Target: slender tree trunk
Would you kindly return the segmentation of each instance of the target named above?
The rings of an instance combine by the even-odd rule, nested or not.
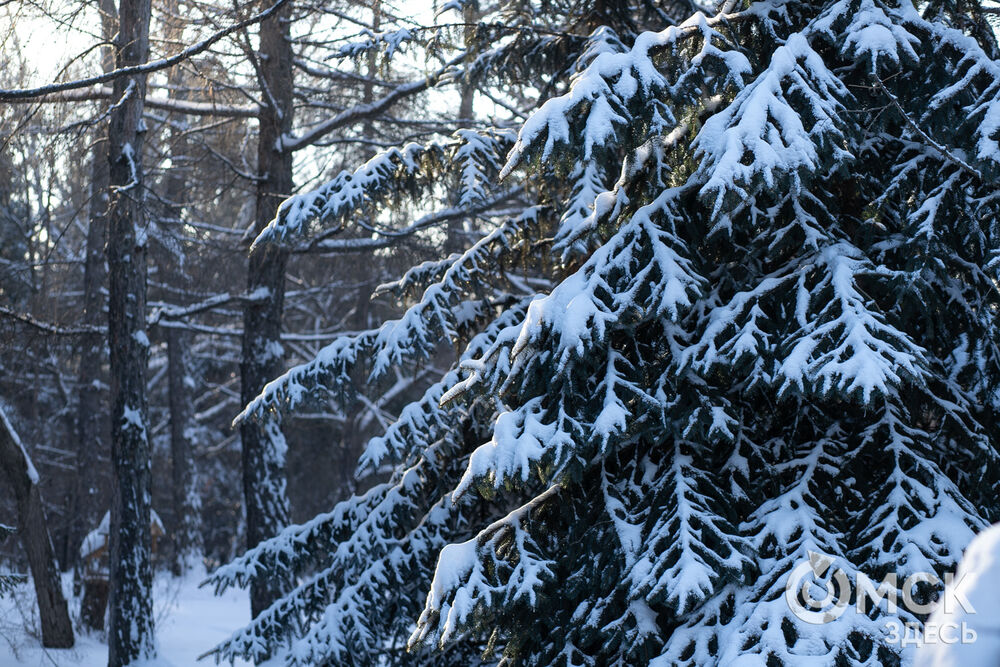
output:
[[[368,79],[364,82],[362,90],[362,103],[367,105],[374,101],[374,82],[378,76],[378,49],[371,49],[367,56],[367,75]],[[371,8],[372,18],[371,28],[373,33],[379,33],[381,29],[382,15],[382,0],[373,0]],[[364,125],[366,138],[374,137],[375,131],[373,118],[368,117]]]
[[[151,585],[150,468],[145,377],[149,349],[145,318],[146,294],[146,227],[143,208],[143,179],[141,159],[144,130],[142,112],[146,86],[144,76],[116,78],[114,85],[114,100],[125,100],[112,111],[109,127],[109,148],[111,195],[107,250],[109,270],[109,337],[112,403],[112,461],[113,475],[110,530],[109,667],[118,667],[154,655]],[[121,0],[119,7],[119,30],[115,44],[117,68],[143,63],[148,57],[150,0]]]
[[[278,206],[292,191],[292,154],[281,146],[280,138],[290,130],[292,121],[292,50],[289,33],[290,2],[277,15],[262,22],[259,29],[261,82],[266,88],[264,105],[259,117],[258,176],[256,195],[255,229],[259,233],[274,216]],[[265,244],[250,255],[248,269],[247,292],[267,295],[264,299],[249,303],[244,307],[241,373],[241,397],[244,405],[253,399],[282,369],[283,352],[280,343],[287,251],[273,244]],[[241,426],[243,478],[249,548],[273,536],[288,523],[285,462],[285,440],[278,423],[248,421]],[[251,611],[255,618],[287,589],[288,582],[272,575],[255,578],[251,585]]]
[[[474,113],[475,87],[474,83],[467,75],[464,81],[460,84],[459,119],[457,125],[461,128],[467,128],[471,126]],[[443,249],[446,255],[463,252],[468,245],[468,237],[463,220],[457,218],[450,221],[447,225],[447,231]],[[463,21],[466,25],[463,30],[464,41],[467,49],[472,53],[475,34],[475,24],[479,19],[479,15],[474,3],[468,3],[463,8]],[[453,200],[453,205],[459,204],[457,195]],[[455,183],[454,192],[459,192],[458,183]],[[467,65],[471,64],[472,58],[467,56]]]
[[[174,573],[180,575],[201,557],[203,553],[200,516],[201,506],[197,486],[197,474],[194,464],[194,444],[192,435],[193,417],[192,393],[194,388],[190,370],[190,336],[181,329],[165,328],[168,351],[168,382],[172,471],[172,491],[175,520],[172,534],[175,548],[174,559]]]
[[[101,492],[98,460],[107,454],[107,437],[103,429],[104,417],[100,374],[106,358],[103,335],[97,334],[83,334],[79,341],[78,395],[76,421],[76,461],[77,471],[69,507],[75,508],[75,520],[71,522],[62,564],[65,569],[79,560],[79,548],[85,534],[94,527],[106,508],[106,494]],[[91,169],[91,196],[89,204],[89,221],[85,252],[83,305],[85,324],[97,325],[103,321],[104,297],[102,290],[106,283],[104,247],[106,238],[109,201],[110,170],[106,129],[102,129],[94,144]],[[116,9],[112,0],[100,0],[103,39],[111,41],[116,27]],[[114,49],[104,48],[102,52],[102,69],[110,72],[114,66]]]
[[[468,74],[461,85],[461,93],[459,109],[459,127],[465,128],[471,126],[474,113],[474,104],[476,88],[475,83]],[[476,31],[475,24],[481,19],[476,3],[471,2],[464,5],[462,11],[464,25],[463,32],[464,43],[470,54],[476,52],[474,43]],[[466,59],[467,65],[471,65],[473,59],[470,55]]]
[[[164,328],[168,351],[168,382],[172,476],[173,521],[171,535],[174,548],[172,566],[175,575],[180,575],[203,556],[201,528],[201,505],[197,485],[197,473],[194,462],[194,416],[193,395],[194,383],[191,373],[190,352],[191,336],[183,330]],[[166,201],[165,213],[171,225],[183,218],[185,193],[187,192],[190,144],[183,129],[171,129],[170,144],[171,166],[166,177],[165,197]],[[184,72],[178,64],[168,72],[168,85],[172,98],[184,100]],[[183,44],[183,24],[175,19],[169,23],[165,37],[169,44]],[[178,0],[167,0],[164,10],[169,17],[181,16]],[[185,288],[189,282],[185,266],[174,266],[176,278]],[[171,116],[174,121],[181,121],[185,118]]]
[[[39,488],[37,473],[6,416],[0,407],[0,463],[13,490],[17,506],[20,536],[27,555],[38,602],[43,646],[50,648],[68,648],[74,645],[74,636],[48,530]]]

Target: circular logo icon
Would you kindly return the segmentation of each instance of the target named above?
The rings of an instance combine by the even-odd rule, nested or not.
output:
[[[843,614],[850,602],[850,583],[847,575],[842,569],[831,570],[833,558],[810,550],[808,560],[799,563],[789,574],[785,588],[785,599],[794,615],[804,622],[816,625],[822,625],[834,621]],[[814,595],[819,592],[823,593],[818,600]]]

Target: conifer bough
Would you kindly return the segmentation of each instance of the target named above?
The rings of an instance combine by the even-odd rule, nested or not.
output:
[[[783,593],[793,568],[818,553],[851,579],[951,571],[969,540],[998,516],[999,275],[1000,68],[991,31],[971,30],[942,4],[863,0],[726,3],[726,16],[647,14],[623,2],[556,11],[509,0],[498,10],[506,18],[558,29],[591,25],[590,38],[573,42],[538,34],[469,46],[468,75],[485,89],[555,91],[519,128],[515,139],[486,128],[383,152],[361,169],[288,201],[257,243],[279,243],[339,226],[457,171],[468,176],[470,207],[506,187],[521,187],[522,210],[482,218],[482,239],[463,253],[418,266],[387,289],[413,304],[399,320],[331,342],[315,359],[278,377],[248,406],[243,418],[272,419],[319,392],[344,401],[354,391],[377,392],[379,379],[434,352],[445,337],[463,346],[460,359],[367,448],[359,471],[390,471],[389,479],[256,547],[211,577],[216,586],[245,585],[257,572],[294,572],[299,586],[214,650],[224,660],[279,647],[289,664],[556,665],[889,665],[906,663],[913,648],[888,641],[887,623],[921,623],[911,609],[847,610],[830,623],[815,626],[795,616]]]

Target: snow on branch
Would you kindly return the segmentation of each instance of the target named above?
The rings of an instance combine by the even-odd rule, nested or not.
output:
[[[542,506],[557,499],[561,489],[557,484],[482,530],[476,537],[463,543],[449,544],[441,549],[425,607],[409,640],[410,648],[436,635],[443,645],[468,624],[475,611],[488,609],[495,598],[500,598],[508,605],[519,603],[532,607],[536,600],[536,590],[553,575],[553,562],[541,556],[539,550],[526,525],[532,513]]]
[[[752,551],[747,541],[719,510],[726,505],[717,494],[719,490],[692,453],[698,450],[693,443],[678,441],[674,442],[672,457],[665,478],[656,482],[658,488],[645,490],[640,499],[641,506],[645,506],[646,496],[654,493],[668,499],[667,511],[658,516],[649,530],[641,522],[634,528],[647,533],[635,540],[636,553],[628,560],[627,578],[630,597],[654,605],[665,603],[680,619],[695,610],[730,581],[746,581],[755,568],[753,562],[746,554]]]
[[[454,368],[426,390],[423,396],[405,407],[395,422],[381,435],[371,439],[360,458],[358,468],[359,472],[366,470],[375,471],[379,465],[388,460],[397,464],[413,460],[416,452],[423,451],[426,443],[442,441],[455,436],[452,432],[462,413],[457,410],[457,404],[445,402],[444,398],[447,391],[460,381],[460,373]],[[472,339],[463,352],[459,361],[478,358],[492,345],[500,334],[522,318],[527,299],[522,299],[521,303],[510,306],[506,311]]]
[[[676,321],[705,283],[685,254],[689,253],[683,240],[672,231],[680,213],[675,200],[681,193],[681,189],[667,189],[655,200],[638,211],[576,271],[561,282],[548,294],[533,299],[522,325],[507,332],[482,359],[462,363],[469,375],[443,398],[449,401],[478,384],[495,387],[524,374],[531,365],[546,338],[550,336],[554,343],[551,347],[556,375],[562,374],[573,361],[587,357],[588,351],[605,342],[609,326],[629,313],[640,320],[664,316]],[[494,366],[489,378],[480,372],[488,361],[507,354],[512,365]],[[613,197],[598,200],[595,215],[603,215]]]
[[[869,64],[872,72],[877,72],[878,58],[883,55],[896,65],[900,64],[901,57],[913,63],[920,60],[914,48],[919,46],[920,40],[910,32],[873,0],[861,0],[860,4],[845,0],[840,0],[823,12],[809,27],[810,34],[822,34],[840,44],[841,53]]]
[[[659,91],[668,91],[677,96],[694,77],[687,70],[671,85],[654,62],[654,53],[666,50],[683,39],[697,35],[702,36],[702,47],[694,52],[689,61],[694,70],[714,65],[723,71],[720,81],[740,84],[742,75],[750,71],[749,61],[738,50],[724,51],[715,46],[715,42],[726,43],[726,38],[712,27],[741,15],[720,14],[710,20],[699,12],[679,26],[671,26],[659,33],[647,32],[638,36],[628,52],[605,51],[596,56],[587,68],[574,78],[570,92],[549,100],[526,120],[500,174],[502,180],[530,154],[536,154],[543,160],[549,158],[558,145],[567,150],[579,151],[579,159],[590,160],[597,149],[622,142],[617,133],[630,124],[631,113],[627,111],[637,97],[649,101],[655,129],[668,127],[676,122],[669,106],[656,102]]]
[[[816,268],[822,272],[818,282],[808,293],[800,289],[797,308],[800,313],[815,312],[815,318],[807,317],[802,332],[780,365],[777,376],[783,380],[781,392],[795,385],[802,391],[808,384],[825,395],[834,389],[847,395],[857,392],[864,403],[868,403],[874,393],[888,396],[906,380],[919,384],[926,379],[927,360],[924,352],[908,335],[889,324],[883,314],[872,308],[873,302],[860,291],[857,278],[878,273],[877,269],[863,258],[859,250],[844,241],[823,249],[816,259]]]
[[[233,585],[247,586],[255,575],[279,568],[299,572],[322,566],[245,627],[209,652],[224,660],[241,656],[255,660],[264,655],[258,637],[265,633],[283,637],[291,635],[299,617],[318,607],[326,607],[308,633],[293,640],[289,656],[292,665],[311,665],[334,659],[342,662],[348,652],[378,653],[382,648],[364,637],[375,638],[366,630],[380,612],[381,599],[366,595],[373,587],[390,579],[404,586],[416,559],[428,560],[445,543],[441,525],[429,519],[414,527],[417,519],[436,509],[438,517],[448,517],[448,499],[428,497],[436,478],[424,459],[392,479],[338,504],[333,511],[318,516],[306,524],[285,529],[279,535],[255,547],[234,562],[217,570],[207,581],[220,589]]]
[[[283,406],[293,408],[303,400],[311,390],[320,389],[334,393],[346,392],[352,385],[351,370],[363,363],[369,365],[371,382],[382,376],[391,368],[437,349],[443,338],[457,340],[466,325],[486,315],[490,309],[490,293],[469,294],[468,287],[485,284],[487,275],[494,275],[502,265],[502,257],[513,250],[517,240],[534,218],[534,210],[529,210],[522,219],[509,220],[455,259],[439,280],[425,290],[420,301],[409,308],[401,318],[384,323],[380,328],[338,338],[319,352],[313,360],[292,369],[266,385],[262,393],[249,404],[233,423],[237,423],[251,416],[260,417],[267,410]]]
[[[0,316],[26,324],[37,330],[50,334],[57,335],[79,335],[102,334],[106,334],[106,328],[97,326],[77,326],[67,327],[47,322],[41,321],[27,314],[16,311],[6,306],[0,305]]]
[[[361,31],[359,35],[362,39],[341,46],[337,52],[338,58],[355,57],[373,51],[380,51],[388,61],[402,45],[414,39],[414,34],[410,29],[406,28],[376,33],[366,28]]]
[[[727,201],[742,202],[763,186],[772,189],[779,186],[778,178],[795,192],[801,187],[801,174],[817,172],[823,164],[848,159],[852,156],[839,145],[843,135],[839,113],[843,109],[840,99],[850,96],[844,84],[827,69],[823,61],[802,34],[794,33],[773,53],[769,67],[741,92],[732,103],[706,121],[693,143],[696,158],[700,160],[699,168],[693,178],[702,183],[700,194],[707,199],[714,199],[713,218],[718,217]],[[821,161],[820,154],[829,155]]]
[[[504,202],[518,197],[524,190],[520,187],[514,187],[503,191],[474,205],[457,206],[440,209],[416,219],[404,227],[391,230],[376,228],[369,237],[331,238],[327,237],[341,230],[337,228],[326,234],[322,234],[309,242],[294,248],[294,252],[301,253],[317,252],[334,254],[369,251],[390,246],[422,230],[442,225],[457,220],[467,219],[484,214],[497,215],[493,209]]]
[[[880,416],[864,431],[861,446],[873,451],[888,454],[892,462],[887,475],[878,481],[877,496],[860,518],[862,553],[873,566],[894,571],[904,578],[913,574],[939,572],[956,564],[962,552],[978,530],[985,528],[986,524],[973,505],[924,450],[927,442],[945,439],[939,434],[932,434],[906,423],[916,421],[898,406],[888,403],[880,407]]]
[[[370,224],[366,226],[383,239],[350,239],[340,242],[347,251],[353,245],[362,244],[366,247],[391,241],[392,237],[404,236],[457,215],[475,215],[515,194],[510,191],[493,194],[488,193],[499,168],[499,157],[513,139],[512,132],[480,132],[460,129],[452,141],[423,144],[411,143],[379,152],[355,171],[343,171],[315,190],[293,196],[282,203],[275,217],[254,241],[251,251],[268,242],[284,242],[294,236],[305,234],[311,228],[323,228],[327,230],[305,249],[317,248],[330,250],[337,241],[329,241],[324,237],[339,232],[350,216],[361,212],[369,213],[390,194],[402,189],[415,190],[420,180],[432,178],[436,173],[458,169],[460,182],[459,199],[455,207],[431,213],[401,230],[384,230]]]
[[[964,72],[958,80],[943,88],[935,95],[927,109],[928,115],[960,93],[966,94],[971,102],[966,107],[970,127],[976,138],[976,157],[980,160],[991,162],[994,167],[1000,164],[1000,63],[992,59],[985,53],[975,40],[956,29],[934,22],[926,21],[910,3],[902,3],[896,11],[903,22],[927,36],[925,42],[948,59],[957,58],[957,72]]]
[[[8,440],[17,451],[22,459],[21,465],[23,465],[24,471],[31,484],[38,485],[40,480],[39,475],[31,459],[18,434],[9,420],[2,405],[0,405],[0,428],[3,432],[2,437]]]
[[[362,166],[352,172],[343,171],[330,181],[313,191],[293,196],[282,202],[275,217],[258,236],[251,246],[251,253],[265,243],[284,241],[293,235],[305,233],[308,224],[340,225],[345,218],[366,206],[370,205],[399,181],[416,174],[420,170],[421,161],[429,151],[440,150],[437,144],[425,145],[410,143],[400,148],[394,147],[378,153]]]
[[[957,165],[966,171],[980,179],[983,179],[982,173],[947,148],[936,141],[920,128],[901,105],[899,99],[887,88],[882,80],[878,75],[873,73],[873,77],[878,87],[889,100],[905,122],[918,137],[933,148],[947,161]]]
[[[235,105],[184,100],[153,95],[147,95],[144,99],[144,107],[167,111],[172,113],[193,116],[210,116],[228,118],[256,118],[260,112],[260,108],[254,105]],[[114,94],[112,87],[96,85],[91,87],[50,94],[34,98],[22,98],[10,100],[10,103],[69,103],[112,99]]]

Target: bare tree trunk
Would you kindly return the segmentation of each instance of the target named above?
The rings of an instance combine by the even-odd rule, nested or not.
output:
[[[150,483],[150,459],[145,378],[149,347],[145,319],[146,295],[146,227],[144,219],[141,153],[144,132],[142,112],[146,86],[144,76],[116,78],[113,99],[124,100],[112,110],[109,127],[109,146],[111,197],[107,250],[109,269],[109,337],[112,403],[112,462],[113,474],[110,536],[109,667],[119,667],[154,654],[151,584]],[[149,46],[150,0],[121,0],[119,7],[119,30],[115,44],[117,68],[146,62]]]
[[[461,83],[461,93],[459,109],[459,127],[465,128],[471,126],[474,113],[474,105],[476,85],[467,71],[465,80]],[[470,2],[465,4],[462,9],[464,26],[463,35],[465,46],[470,54],[475,52],[476,23],[480,17],[478,9],[475,3]],[[472,56],[466,56],[467,67],[471,65],[473,60]]]
[[[465,80],[460,84],[460,95],[458,128],[469,128],[472,124],[476,88],[474,83],[467,72]],[[468,237],[464,221],[458,217],[448,222],[446,236],[443,247],[445,255],[463,252],[468,245]],[[466,3],[462,10],[464,24],[463,35],[466,48],[470,53],[474,50],[475,28],[475,23],[480,19],[475,3]],[[467,57],[466,62],[467,66],[471,65],[472,57]],[[459,204],[457,195],[453,200],[453,205]],[[453,192],[460,192],[457,182]]]
[[[187,332],[173,328],[165,328],[168,351],[168,382],[172,471],[172,490],[175,522],[172,534],[175,548],[173,565],[175,574],[180,575],[203,554],[200,517],[201,507],[197,486],[197,474],[194,464],[193,454],[194,444],[192,436],[193,416],[192,394],[194,387],[190,371],[190,356],[189,347],[191,339]]]
[[[378,49],[370,49],[367,58],[367,80],[363,83],[362,96],[362,103],[366,105],[371,104],[374,100],[374,82],[378,76]],[[372,14],[371,31],[376,34],[380,33],[382,18],[382,0],[373,0],[371,8]],[[373,118],[369,116],[364,123],[364,134],[366,138],[372,138],[375,134]]]
[[[173,524],[170,533],[174,548],[172,556],[174,575],[180,575],[203,555],[201,528],[201,505],[197,485],[197,473],[194,462],[193,417],[194,413],[193,396],[194,383],[191,375],[190,352],[191,336],[185,331],[173,328],[164,328],[168,351],[168,393],[172,473]],[[175,224],[183,217],[185,192],[187,192],[190,142],[186,140],[187,132],[179,128],[171,129],[170,142],[171,166],[166,177],[165,197],[166,201],[165,213],[171,224]],[[168,71],[168,86],[171,98],[184,100],[184,74],[180,64]],[[165,36],[168,43],[183,44],[183,25],[177,18],[168,22]],[[178,0],[167,0],[163,12],[170,17],[181,17]],[[178,281],[187,288],[189,281],[184,265],[174,267]],[[172,120],[181,121],[186,119],[172,115]]]
[[[106,496],[101,492],[98,459],[107,454],[107,437],[102,427],[104,423],[100,385],[102,367],[106,358],[103,336],[99,334],[83,334],[79,342],[78,395],[76,421],[76,461],[77,473],[72,490],[73,498],[68,506],[75,508],[76,516],[70,527],[62,564],[65,569],[79,560],[79,548],[85,534],[94,527],[106,508]],[[106,131],[100,131],[93,149],[91,172],[91,198],[89,204],[89,222],[85,253],[83,302],[85,324],[98,325],[103,319],[104,297],[101,290],[106,282],[104,249],[106,236],[110,178],[107,137]],[[116,10],[112,0],[100,0],[103,39],[112,40],[116,27]],[[103,48],[102,53],[102,69],[110,72],[114,66],[113,49]]]
[[[19,519],[19,533],[28,558],[38,602],[43,646],[50,648],[68,648],[74,645],[74,636],[48,531],[38,484],[38,476],[16,434],[6,416],[0,407],[0,462],[15,496]]]
[[[259,71],[265,101],[259,117],[258,174],[256,193],[255,229],[258,234],[274,216],[278,206],[292,191],[292,154],[281,146],[281,137],[290,130],[292,121],[292,68],[293,54],[289,34],[289,19],[292,7],[290,2],[276,15],[262,22],[259,29],[260,48]],[[244,404],[255,398],[265,384],[281,372],[283,352],[280,343],[287,251],[273,244],[265,244],[252,253],[249,259],[247,282],[248,292],[265,295],[263,299],[248,302],[244,309],[241,373],[241,398]],[[276,422],[259,423],[249,420],[241,425],[243,480],[247,522],[247,540],[249,549],[273,536],[288,523],[289,512],[286,490],[285,439]],[[255,618],[286,590],[290,582],[271,575],[252,580],[251,589],[251,611]]]

